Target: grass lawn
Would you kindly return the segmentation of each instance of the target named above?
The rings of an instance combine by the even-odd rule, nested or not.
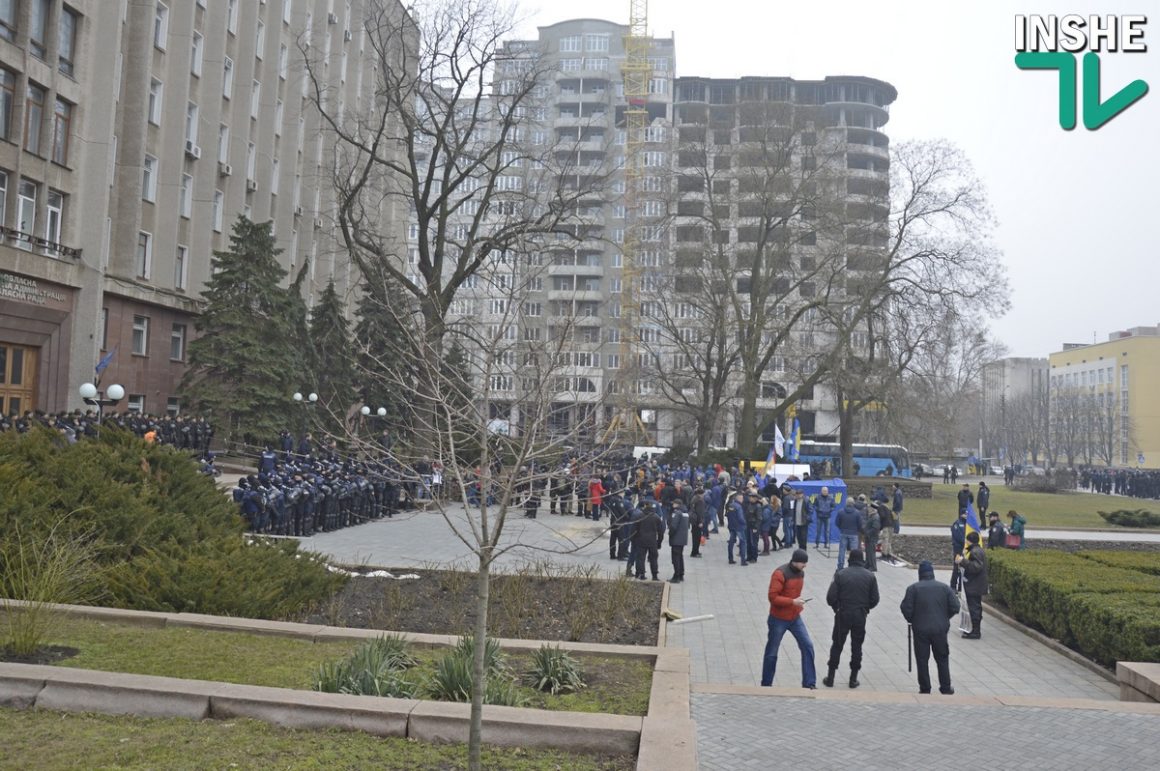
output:
[[[1106,511],[1143,508],[1160,514],[1160,501],[1148,500],[1077,492],[1056,494],[1027,492],[988,482],[991,492],[990,509],[999,511],[1005,523],[1007,510],[1014,509],[1027,519],[1029,528],[1106,529],[1131,531],[1135,528],[1119,528],[1109,524],[1097,513],[1101,510]],[[934,482],[931,499],[908,498],[904,503],[903,525],[950,525],[957,515],[957,494],[962,486]],[[977,483],[971,482],[972,493],[977,493]]]
[[[3,767],[34,771],[87,768],[148,769],[365,769],[370,768],[401,771],[428,771],[466,768],[466,745],[428,745],[402,739],[379,738],[355,732],[287,730],[256,721],[195,721],[0,709],[0,735],[4,736]],[[520,771],[548,769],[574,769],[578,771],[627,771],[635,766],[634,758],[602,758],[548,751],[484,747],[483,767]]]
[[[77,656],[60,661],[59,666],[310,690],[313,686],[313,676],[321,663],[347,656],[357,644],[353,642],[316,643],[285,637],[173,627],[154,628],[73,618],[63,620],[46,643],[80,649]],[[528,688],[521,689],[530,707],[562,711],[595,712],[632,715],[646,715],[651,685],[651,666],[647,661],[587,656],[578,657],[590,686],[578,692],[553,696]],[[415,647],[412,651],[420,661],[420,676],[431,670],[443,651]],[[509,654],[507,663],[516,673],[529,669],[529,657]]]

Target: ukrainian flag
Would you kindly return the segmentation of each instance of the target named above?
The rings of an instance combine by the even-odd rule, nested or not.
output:
[[[972,532],[978,533],[980,545],[985,543],[980,521],[977,512],[972,502],[967,504],[967,514],[966,527],[964,537],[964,555],[966,551],[966,538]]]

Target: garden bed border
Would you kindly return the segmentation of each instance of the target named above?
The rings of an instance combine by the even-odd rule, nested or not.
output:
[[[470,704],[362,696],[37,665],[0,663],[0,706],[200,719],[247,717],[291,728],[333,727],[432,742],[467,742],[470,716]],[[690,665],[688,649],[537,640],[499,639],[506,651],[533,652],[547,642],[575,655],[603,655],[652,660],[653,670],[648,711],[645,717],[484,706],[484,742],[501,746],[526,746],[599,754],[636,754],[638,771],[693,771],[697,768],[695,730],[690,711]],[[154,627],[172,626],[286,636],[318,642],[368,639],[388,631],[182,613],[167,613],[72,605],[49,605],[51,609],[75,617]],[[400,633],[413,644],[425,647],[454,646],[459,636],[408,633]],[[4,599],[4,605],[16,610],[29,603]]]

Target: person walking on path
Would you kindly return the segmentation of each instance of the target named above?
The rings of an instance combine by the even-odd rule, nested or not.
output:
[[[833,687],[835,676],[847,636],[851,638],[851,653],[849,687],[856,688],[860,685],[857,677],[862,661],[862,649],[866,631],[866,621],[869,611],[877,606],[880,598],[875,575],[865,568],[861,551],[855,548],[849,555],[850,565],[836,573],[828,590],[826,600],[835,613],[831,647],[828,662],[828,673],[822,683],[827,687]]]
[[[891,507],[894,522],[893,531],[896,535],[900,533],[901,522],[901,518],[904,506],[904,498],[902,489],[900,483],[896,482],[893,485],[893,489]],[[891,552],[890,556],[893,556]]]
[[[761,686],[771,686],[775,676],[778,653],[783,636],[787,631],[793,635],[799,646],[802,666],[802,688],[812,689],[816,688],[816,673],[813,645],[805,625],[800,616],[807,600],[800,597],[804,584],[804,571],[809,558],[806,550],[796,549],[793,554],[790,562],[777,568],[772,573],[768,593],[770,612],[768,619],[768,635],[763,660]]]
[[[958,559],[962,554],[965,548],[967,513],[962,507],[956,520],[950,527],[952,539],[952,558],[954,565],[950,582],[951,589],[957,592],[962,588],[962,575]]]
[[[984,481],[980,481],[976,498],[978,515],[981,521],[986,518],[990,500],[990,489]]]
[[[929,658],[933,651],[937,668],[940,694],[949,695],[954,693],[950,675],[948,635],[950,620],[960,609],[959,600],[950,587],[934,580],[934,569],[931,561],[921,561],[918,571],[919,580],[908,587],[900,606],[901,613],[912,628],[919,689],[920,694],[928,694],[932,691],[929,670]]]
[[[664,522],[652,503],[646,502],[642,507],[642,518],[636,523],[635,538],[635,575],[637,579],[645,580],[645,569],[646,557],[651,574],[652,580],[659,580],[658,559],[658,550],[663,537]]]
[[[729,533],[727,544],[727,554],[729,564],[734,564],[733,548],[737,543],[741,566],[748,566],[748,551],[744,508],[742,503],[743,495],[740,491],[734,495],[733,500],[726,505],[726,517]]]
[[[967,548],[965,556],[961,554],[955,557],[956,564],[963,570],[963,587],[972,624],[971,632],[961,634],[964,639],[981,639],[982,598],[988,591],[988,574],[985,552],[980,543],[979,533],[973,531],[967,534]]]
[[[862,514],[865,510],[865,496],[861,495],[855,504],[845,506],[838,512],[836,524],[839,530],[839,538],[837,564],[837,569],[842,569],[845,565],[846,554],[848,549],[858,549],[862,522]]]
[[[1022,549],[1025,548],[1025,535],[1026,519],[1014,510],[1009,510],[1007,517],[1011,520],[1008,533],[1012,536],[1018,537],[1018,546],[1014,548]]]
[[[879,534],[881,546],[882,559],[891,562],[895,561],[892,554],[892,538],[895,531],[894,511],[885,503],[876,504],[879,513],[881,528]]]
[[[862,531],[865,550],[866,568],[872,572],[876,572],[876,555],[878,538],[883,526],[880,515],[880,502],[875,502],[864,509],[862,519]]]

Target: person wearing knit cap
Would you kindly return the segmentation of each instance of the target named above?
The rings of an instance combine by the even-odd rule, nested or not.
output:
[[[933,651],[938,673],[940,694],[953,695],[949,662],[949,647],[947,638],[951,618],[960,611],[960,602],[948,585],[934,580],[934,570],[932,562],[923,560],[918,567],[919,580],[908,587],[900,606],[901,613],[911,626],[913,632],[916,667],[920,694],[931,693],[931,684],[929,672],[929,658]]]
[[[778,653],[782,638],[786,632],[792,633],[800,649],[802,668],[802,688],[812,689],[816,688],[816,674],[813,645],[805,625],[800,616],[807,600],[800,596],[804,585],[804,571],[809,558],[806,550],[798,549],[793,552],[790,562],[775,569],[772,574],[768,592],[770,611],[768,619],[768,635],[763,660],[761,686],[771,686],[775,675]]]
[[[866,631],[866,620],[870,610],[877,606],[880,598],[876,578],[865,566],[861,550],[855,549],[849,553],[849,566],[836,573],[828,590],[826,600],[835,613],[827,676],[822,680],[825,687],[833,687],[835,676],[847,636],[851,637],[851,653],[849,687],[856,688],[860,685],[857,677],[862,661],[862,649]]]
[[[972,624],[971,631],[961,634],[964,639],[981,639],[982,601],[984,595],[988,592],[988,576],[986,554],[980,542],[979,532],[971,531],[966,536],[967,545],[965,555],[955,555],[955,565],[961,568],[963,575],[963,587]]]

